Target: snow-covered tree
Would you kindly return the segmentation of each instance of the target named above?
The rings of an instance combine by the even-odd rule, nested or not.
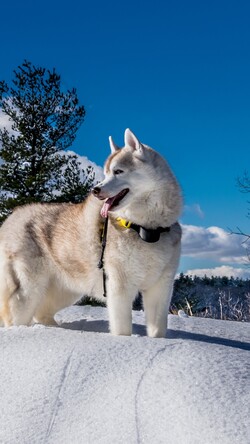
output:
[[[2,160],[0,167],[0,222],[12,211],[15,206],[26,203],[42,201],[64,201],[79,202],[85,197],[94,180],[94,172],[92,167],[82,170],[76,156],[67,154],[64,150],[71,146],[75,139],[77,130],[83,122],[85,114],[84,106],[80,106],[76,92],[74,88],[65,92],[61,91],[61,80],[54,68],[52,71],[32,65],[29,61],[25,61],[14,73],[14,78],[10,87],[5,81],[0,81],[0,107],[3,115],[8,116],[12,129],[0,128],[0,156]]]

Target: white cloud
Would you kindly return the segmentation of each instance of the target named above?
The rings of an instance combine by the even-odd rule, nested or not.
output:
[[[206,228],[192,225],[182,225],[183,232],[182,247],[182,252],[183,256],[199,259],[213,260],[219,263],[241,264],[245,264],[249,245],[246,243],[242,244],[243,240],[241,236],[233,235],[221,228],[215,226]]]
[[[214,276],[224,276],[237,278],[250,279],[250,269],[244,268],[235,268],[231,266],[226,265],[222,265],[222,266],[211,268],[206,268],[192,269],[185,271],[184,275],[185,274],[192,276],[198,276],[202,277],[205,275],[209,277]]]

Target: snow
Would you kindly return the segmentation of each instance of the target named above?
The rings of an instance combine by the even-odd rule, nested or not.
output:
[[[1,369],[0,374],[0,444],[133,444],[137,443],[152,444],[246,444],[250,442],[249,417],[249,382],[248,375],[250,352],[249,335],[250,325],[226,321],[179,317],[170,315],[167,339],[152,339],[145,336],[144,315],[140,312],[133,312],[133,337],[113,337],[108,332],[108,317],[106,308],[74,306],[58,313],[56,318],[61,328],[43,326],[0,328]]]

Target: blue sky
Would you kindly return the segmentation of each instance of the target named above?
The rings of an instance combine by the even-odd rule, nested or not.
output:
[[[236,178],[249,169],[250,146],[250,3],[246,1],[175,1],[99,1],[47,1],[39,2],[14,0],[1,6],[1,31],[2,37],[0,78],[10,82],[13,71],[25,58],[38,65],[56,69],[61,76],[63,88],[76,87],[80,101],[86,108],[86,119],[79,132],[72,149],[101,166],[109,152],[108,136],[112,135],[118,144],[123,145],[123,134],[126,127],[130,127],[142,141],[159,151],[169,162],[182,185],[185,202],[185,209],[181,221],[185,225],[183,253],[180,271],[216,268],[217,274],[228,273],[232,267],[239,269],[234,274],[250,274],[245,267],[239,238],[235,239],[227,234],[228,227],[234,229],[238,226],[249,232],[250,223],[246,216],[248,206],[247,195],[241,194],[236,187]],[[210,230],[210,226],[217,227],[217,231]]]

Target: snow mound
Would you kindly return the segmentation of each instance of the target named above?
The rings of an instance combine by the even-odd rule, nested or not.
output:
[[[134,331],[133,337],[114,337],[109,334],[107,309],[98,307],[79,307],[75,306],[58,313],[57,318],[61,328],[50,328],[45,326],[0,328],[1,365],[0,380],[0,444],[134,444],[138,443],[155,444],[245,444],[249,443],[249,409],[249,384],[247,369],[250,360],[249,347],[250,325],[232,322],[170,316],[167,339],[152,339],[145,336],[144,317],[141,312],[133,312]]]

